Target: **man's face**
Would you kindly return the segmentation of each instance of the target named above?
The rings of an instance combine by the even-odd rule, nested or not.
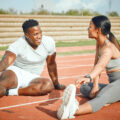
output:
[[[42,32],[40,28],[40,26],[35,26],[30,28],[29,28],[27,33],[25,33],[25,37],[27,38],[27,42],[35,49],[40,45],[42,38]]]

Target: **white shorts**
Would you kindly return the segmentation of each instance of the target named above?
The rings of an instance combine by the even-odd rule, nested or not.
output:
[[[19,88],[23,88],[28,86],[32,80],[36,78],[40,78],[40,76],[35,74],[33,74],[29,72],[15,66],[11,66],[6,69],[8,70],[12,70],[16,75],[18,80],[18,84],[17,89]]]

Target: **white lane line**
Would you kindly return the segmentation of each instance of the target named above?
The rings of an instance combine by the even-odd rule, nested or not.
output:
[[[59,100],[57,99],[62,99],[62,97],[58,97],[60,98],[56,98],[44,100],[32,102],[21,104],[15,105],[4,107],[0,107],[0,110],[13,108],[18,107],[25,106],[33,104],[46,102],[50,101]],[[76,94],[76,96],[81,96],[81,94]]]
[[[57,79],[61,80],[59,79],[63,80],[62,79],[75,78],[75,79],[81,77],[85,76],[85,74],[80,74],[82,75],[78,75],[68,76],[61,76]],[[107,73],[106,72],[102,72],[101,76],[102,75]]]
[[[73,68],[84,67],[93,66],[93,64],[88,64],[84,65],[74,65],[63,67],[58,67],[58,69],[64,69]]]
[[[62,69],[75,68],[86,67],[90,67],[94,65],[95,64],[86,64],[84,65],[73,65],[61,67],[57,66],[57,69]],[[47,72],[47,68],[45,68],[43,72]]]
[[[33,104],[40,103],[44,102],[51,101],[63,98],[61,97],[57,98],[56,98],[44,100],[32,102],[21,104],[15,105],[4,107],[0,107],[0,110],[12,108],[24,106]]]
[[[73,76],[62,76],[57,79],[65,79],[72,78],[76,78],[83,77],[85,74],[81,75],[77,75]]]

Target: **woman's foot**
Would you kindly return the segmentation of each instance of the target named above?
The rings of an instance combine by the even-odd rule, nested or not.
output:
[[[58,120],[59,119],[63,119],[74,118],[74,115],[76,111],[78,108],[79,103],[78,102],[75,98],[76,92],[76,86],[72,84],[70,84],[64,91],[63,96],[63,100],[62,104],[59,109],[57,113]]]

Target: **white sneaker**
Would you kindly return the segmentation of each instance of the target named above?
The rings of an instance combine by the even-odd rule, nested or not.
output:
[[[65,90],[63,94],[63,100],[62,104],[59,109],[57,113],[58,120],[59,119],[68,119],[69,118],[70,119],[75,118],[74,115],[76,111],[78,108],[79,104],[77,100],[75,98],[76,93],[76,89],[75,85],[71,84],[65,89]]]

